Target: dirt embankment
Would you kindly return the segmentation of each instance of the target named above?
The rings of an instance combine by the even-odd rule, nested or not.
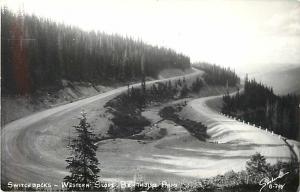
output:
[[[160,73],[158,77],[159,79],[163,79],[172,77],[176,76],[180,76],[192,73],[195,71],[193,68],[189,68],[191,69],[182,70],[178,69],[165,69],[162,71]]]
[[[72,82],[64,80],[62,82],[62,88],[57,91],[49,92],[51,91],[40,91],[33,95],[21,96],[2,96],[1,101],[1,109],[2,107],[1,116],[1,124],[4,125],[15,120],[20,118],[34,113],[40,111],[60,105],[70,103],[75,101],[81,99],[96,95],[114,89],[111,87],[107,87],[99,85],[93,85],[87,82]]]
[[[62,80],[62,88],[56,91],[40,91],[33,95],[27,96],[1,96],[1,123],[2,127],[6,124],[23,117],[27,116],[36,112],[51,108],[57,106],[73,102],[82,99],[90,97],[95,95],[109,91],[118,87],[122,85],[121,82],[119,85],[109,86],[95,85],[89,82],[71,82],[66,80]],[[195,69],[188,69],[184,70],[176,69],[165,69],[160,73],[159,78],[166,78],[179,76],[192,73]],[[146,78],[149,80],[154,80],[151,78]]]

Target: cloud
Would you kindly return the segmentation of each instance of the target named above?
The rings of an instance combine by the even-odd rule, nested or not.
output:
[[[278,13],[273,15],[270,20],[266,23],[266,30],[267,34],[279,35],[292,36],[297,35],[295,36],[300,36],[300,5],[298,5],[292,9],[287,10],[283,13]]]

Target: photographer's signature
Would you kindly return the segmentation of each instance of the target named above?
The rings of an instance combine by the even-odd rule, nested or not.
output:
[[[259,183],[260,186],[262,186],[259,192],[260,192],[266,187],[268,187],[270,189],[275,189],[282,190],[284,188],[285,184],[281,184],[275,183],[275,181],[283,177],[288,174],[290,173],[288,172],[284,173],[281,173],[275,178],[272,177],[271,179],[267,178],[267,177],[262,179]]]

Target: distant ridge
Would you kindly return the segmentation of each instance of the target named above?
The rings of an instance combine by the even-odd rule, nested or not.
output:
[[[293,68],[289,68],[281,70],[279,68],[278,70],[265,73],[256,74],[251,77],[253,77],[258,81],[260,81],[265,84],[269,86],[273,87],[274,93],[277,94],[281,95],[290,94],[295,94],[300,95],[300,66],[294,66]]]

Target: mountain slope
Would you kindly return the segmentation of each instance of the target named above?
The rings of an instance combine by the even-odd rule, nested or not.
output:
[[[107,118],[105,114],[106,109],[104,107],[105,103],[121,93],[127,91],[127,85],[101,94],[64,105],[56,107],[40,112],[31,115],[12,122],[4,126],[1,133],[1,150],[2,154],[1,159],[2,165],[1,176],[2,184],[9,181],[26,183],[27,182],[48,182],[56,184],[61,182],[62,178],[66,175],[65,164],[66,155],[70,152],[66,148],[69,136],[73,135],[72,126],[77,123],[77,116],[83,108],[89,115],[89,120],[96,130],[107,128]],[[202,71],[196,71],[184,76],[186,78],[192,78],[201,75]],[[183,78],[183,76],[180,76],[167,79],[147,82],[148,84],[170,80]],[[140,82],[131,86],[135,87],[140,86]],[[119,155],[119,153],[115,153],[111,151],[112,155]],[[97,153],[102,157],[104,152]],[[104,171],[109,169],[109,167],[105,167]],[[120,156],[119,157],[115,160],[119,160]]]
[[[5,48],[1,50],[1,70],[2,95],[30,95],[40,91],[54,91],[62,88],[62,80],[67,80],[73,82],[89,82],[93,84],[110,85],[122,82],[133,82],[141,78],[145,75],[156,79],[161,70],[169,68],[186,69],[190,68],[190,58],[169,48],[154,46],[132,38],[92,31],[88,32],[76,27],[54,22],[48,19],[26,14],[22,15],[18,15],[5,8],[1,10],[1,47]],[[27,39],[24,44],[23,39]]]
[[[254,77],[257,80],[269,86],[273,87],[274,93],[282,95],[290,93],[294,93],[298,95],[300,95],[300,66],[296,66],[298,67],[289,68],[289,69],[278,70],[270,72],[257,74],[250,77]]]

